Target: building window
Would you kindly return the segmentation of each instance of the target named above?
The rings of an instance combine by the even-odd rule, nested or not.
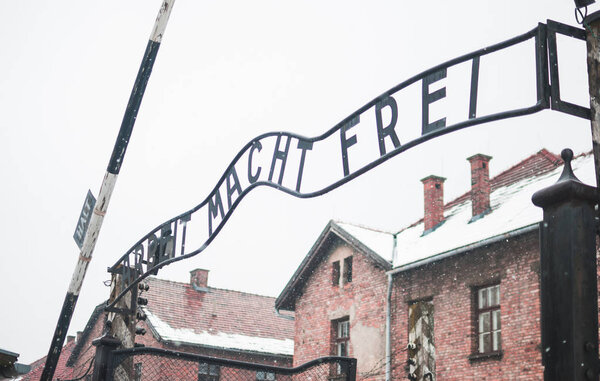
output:
[[[137,381],[141,381],[142,379],[142,363],[135,363],[134,366],[134,380]]]
[[[501,349],[501,330],[500,307],[500,298],[499,285],[480,288],[476,290],[476,309],[477,349],[478,354],[483,354],[499,352]]]
[[[353,267],[352,256],[351,256],[344,258],[344,280],[347,284],[348,283],[352,282],[352,273]]]
[[[334,349],[333,354],[339,356],[348,356],[348,347],[350,338],[350,334],[349,321],[347,317],[342,319],[334,321],[333,324],[334,337],[333,338]]]
[[[198,373],[198,381],[219,381],[220,369],[218,365],[209,364],[205,363],[200,363]]]
[[[336,342],[337,352],[336,350],[338,356],[348,356],[349,331],[349,320],[345,319],[337,322]]]
[[[336,261],[332,263],[332,284],[333,286],[337,286],[339,285],[340,275],[340,262],[338,261]]]
[[[271,372],[262,371],[258,371],[256,375],[256,380],[265,380],[269,381],[276,380],[275,373]]]
[[[349,356],[350,326],[349,323],[349,319],[350,318],[346,317],[341,319],[333,321],[332,324],[332,355],[345,357]],[[339,363],[334,367],[334,374],[338,375],[342,374],[342,369]]]

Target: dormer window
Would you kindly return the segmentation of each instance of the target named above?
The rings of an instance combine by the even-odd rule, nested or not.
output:
[[[353,266],[352,256],[351,256],[344,258],[344,283],[348,283],[352,282]]]
[[[332,286],[339,286],[344,284],[351,283],[353,278],[353,264],[352,255],[341,260],[332,262]]]
[[[340,280],[340,261],[336,261],[332,263],[332,285],[335,286],[339,286]]]

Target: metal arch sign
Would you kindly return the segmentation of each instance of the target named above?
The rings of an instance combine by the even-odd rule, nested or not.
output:
[[[114,308],[119,299],[140,281],[168,264],[196,255],[206,249],[223,227],[237,206],[248,192],[259,186],[268,186],[300,198],[307,198],[320,196],[348,182],[400,153],[429,140],[464,128],[498,120],[532,114],[549,108],[584,118],[590,119],[590,109],[561,100],[556,39],[556,33],[585,41],[584,30],[548,20],[547,24],[540,24],[529,32],[489,47],[461,56],[429,69],[397,85],[369,102],[322,135],[310,138],[287,132],[272,132],[258,136],[244,146],[233,159],[209,195],[196,207],[161,224],[133,245],[108,271],[122,274],[122,291],[107,308]],[[535,54],[535,84],[536,102],[522,107],[482,114],[478,110],[478,95],[481,58],[533,39]],[[447,77],[448,71],[460,65],[470,65],[467,107],[461,120],[448,125],[446,117],[432,118],[431,106],[447,96],[443,80]],[[401,113],[398,101],[412,85],[420,93],[421,109],[420,124],[409,133],[409,126],[398,124]],[[373,155],[365,163],[353,157],[353,152],[362,146]],[[335,146],[338,154],[325,160],[317,148],[328,152]],[[317,169],[314,173],[306,170],[308,162],[314,163]],[[328,174],[333,180],[321,178]]]

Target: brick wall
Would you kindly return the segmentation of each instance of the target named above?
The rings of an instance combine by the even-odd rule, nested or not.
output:
[[[282,367],[292,367],[292,356],[274,356],[266,354],[230,351],[192,346],[180,345],[158,341],[154,336],[150,327],[146,322],[139,321],[136,326],[146,328],[146,335],[137,335],[135,341],[148,347],[160,348],[221,358],[225,358],[254,363],[264,364]],[[61,369],[57,369],[55,376],[63,379],[68,378],[76,378],[86,373],[90,361],[95,355],[96,348],[90,343],[95,339],[102,336],[105,323],[105,313],[102,313],[98,318],[88,334],[87,334],[78,357],[71,367],[67,367],[61,366]],[[22,381],[39,379],[43,366],[43,362],[40,366],[24,377]],[[151,363],[145,364],[146,369],[151,368],[160,368],[161,357],[152,358]],[[61,364],[66,363],[70,350],[68,354],[63,352],[61,355]],[[181,362],[182,366],[189,366],[189,364]],[[164,360],[172,362],[174,360]]]
[[[537,232],[453,257],[419,268],[396,274],[394,279],[392,327],[393,379],[404,379],[407,375],[404,369],[407,359],[406,347],[408,343],[408,306],[411,301],[432,299],[434,307],[434,332],[436,352],[436,375],[438,380],[541,380],[543,372],[541,362],[540,339],[539,261],[538,237]],[[500,283],[500,291],[502,346],[503,356],[473,360],[468,357],[476,351],[476,332],[473,291],[476,287]]]
[[[350,324],[350,335],[349,356],[357,358],[358,374],[360,380],[383,380],[385,371],[385,315],[386,280],[385,271],[374,265],[372,260],[336,239],[331,246],[322,249],[327,253],[305,284],[301,296],[296,300],[295,319],[295,338],[294,367],[316,358],[333,354],[335,348],[332,344],[332,321],[348,316]],[[344,258],[353,255],[353,282],[334,286],[332,282],[332,263],[339,260],[341,264]]]

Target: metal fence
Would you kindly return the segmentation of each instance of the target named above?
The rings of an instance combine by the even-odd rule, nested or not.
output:
[[[286,368],[204,356],[149,347],[112,351],[107,380],[124,381],[139,381],[143,380],[164,381],[168,380],[197,381],[298,381],[302,380],[315,381],[321,380],[342,381],[356,381],[356,359],[343,357],[325,357],[314,360],[294,368]]]

